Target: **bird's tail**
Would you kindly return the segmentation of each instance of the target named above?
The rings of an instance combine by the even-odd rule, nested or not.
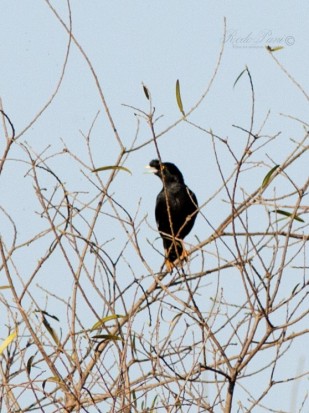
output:
[[[169,244],[167,248],[166,249],[166,253],[167,257],[166,258],[172,263],[178,259],[182,257],[183,251],[183,245],[181,241],[175,240],[173,241],[169,240]]]

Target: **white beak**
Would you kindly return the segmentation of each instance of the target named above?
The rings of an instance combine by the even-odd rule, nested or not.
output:
[[[151,165],[146,165],[145,168],[149,170],[145,171],[146,174],[155,173],[159,172],[158,171],[156,168],[149,166]]]

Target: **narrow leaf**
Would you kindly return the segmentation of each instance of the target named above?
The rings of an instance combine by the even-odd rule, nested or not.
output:
[[[177,78],[176,85],[176,98],[178,106],[180,111],[183,115],[184,117],[185,115],[185,111],[184,113],[183,105],[181,97],[180,86],[179,80]]]
[[[292,294],[292,297],[295,293],[297,289],[300,284],[298,283],[293,289],[291,296]]]
[[[47,320],[44,315],[42,315],[43,319],[42,318],[43,324],[53,339],[55,343],[59,346],[60,346],[60,341],[55,331],[51,326]]]
[[[131,343],[132,349],[132,351],[135,356],[136,354],[136,335],[134,331],[133,336],[131,336],[131,340],[132,344]]]
[[[108,334],[104,334],[100,335],[96,335],[92,337],[92,339],[96,339],[113,340],[121,340],[121,337],[119,336]]]
[[[0,346],[0,355],[2,354],[5,349],[9,346],[11,342],[15,339],[17,335],[18,329],[16,329],[4,340]]]
[[[109,170],[122,170],[127,172],[131,174],[132,176],[132,172],[127,168],[120,166],[102,166],[104,167],[100,167],[92,170],[92,172],[97,172]]]
[[[283,215],[287,217],[292,217],[293,215],[292,213],[282,210],[279,209],[272,212],[277,212],[275,213]],[[304,220],[297,215],[296,214],[293,218],[298,221],[300,222],[304,222]]]
[[[157,402],[158,395],[156,395],[153,400],[151,407],[151,410],[152,412],[155,406],[156,400]]]
[[[136,409],[137,405],[137,401],[136,394],[134,390],[132,390],[131,395],[132,393],[133,403],[133,404]]]
[[[8,285],[2,285],[4,286],[0,286],[0,290],[9,289],[10,289],[10,286]]]
[[[273,48],[268,45],[267,44],[266,49],[270,52],[275,52],[280,50],[284,48],[283,46],[278,46]]]
[[[233,89],[234,88],[239,80],[242,76],[247,70],[247,68],[245,68],[239,75],[236,79],[233,85]]]
[[[59,320],[56,316],[52,315],[47,312],[43,310],[35,310],[35,312],[38,312],[51,318],[59,322]]]
[[[145,95],[148,101],[150,98],[148,89],[144,84],[143,86],[143,90]]]
[[[172,319],[170,323],[171,324],[173,324],[178,318],[182,316],[182,313],[179,313],[175,315]]]
[[[272,175],[276,170],[279,166],[280,165],[275,165],[265,176],[262,183],[261,188],[264,188],[268,183]]]
[[[123,315],[119,315],[115,314],[103,318],[98,321],[91,327],[90,331],[91,331],[95,330],[99,328],[104,324],[109,321],[112,320],[120,318],[124,318],[124,316]]]
[[[32,366],[32,363],[35,356],[32,356],[28,359],[26,368],[28,373],[29,374],[30,374]]]
[[[56,376],[53,376],[48,378],[43,381],[42,386],[42,387],[44,391],[47,382],[51,382],[59,384],[60,386],[61,387],[65,389],[65,386],[63,382]]]

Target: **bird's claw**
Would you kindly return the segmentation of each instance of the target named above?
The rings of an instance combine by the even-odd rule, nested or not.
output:
[[[180,261],[188,261],[188,253],[186,249],[185,250],[184,245],[183,248],[183,249],[181,254],[179,258]],[[181,244],[183,245],[183,243]]]
[[[187,262],[188,260],[188,253],[184,246],[181,254],[177,260],[173,261],[172,261],[167,258],[166,257],[165,264],[166,268],[168,272],[172,272],[174,267],[176,267],[176,263],[175,265],[176,262],[178,267],[183,265],[183,261]]]
[[[165,265],[168,273],[169,271],[170,273],[172,272],[174,267],[175,267],[174,263],[168,259],[165,260]]]

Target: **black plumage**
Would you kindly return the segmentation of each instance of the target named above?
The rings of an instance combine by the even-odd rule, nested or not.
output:
[[[198,210],[198,202],[195,195],[185,184],[183,176],[179,169],[172,163],[167,162],[160,165],[159,160],[152,160],[149,165],[151,171],[161,179],[163,183],[163,187],[156,199],[155,216],[158,229],[162,238],[165,251],[166,265],[168,272],[172,270],[174,263],[177,259],[182,260],[187,258],[187,254],[182,241],[191,231],[195,221]]]

